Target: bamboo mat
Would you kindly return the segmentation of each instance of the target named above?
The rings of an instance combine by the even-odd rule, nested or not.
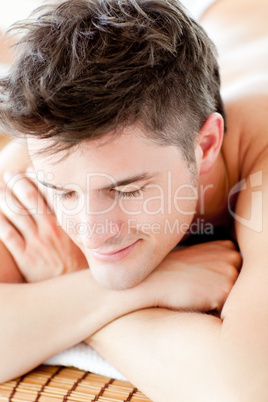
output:
[[[0,402],[8,401],[13,402],[57,402],[61,401],[66,402],[125,402],[129,401],[134,402],[149,402],[151,401],[129,382],[117,380],[81,370],[72,367],[52,366],[48,366],[42,365],[28,374],[6,383],[0,384]]]

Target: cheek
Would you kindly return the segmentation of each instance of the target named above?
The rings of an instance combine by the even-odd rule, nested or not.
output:
[[[161,214],[165,214],[167,207],[167,197],[164,191],[161,186],[151,185],[152,186],[147,186],[146,190],[142,196],[138,197],[128,200],[125,199],[119,200],[119,206],[121,211],[127,216],[135,217],[139,218],[143,216],[149,216],[147,217],[155,216]]]
[[[144,205],[143,197],[137,197],[130,199],[119,199],[118,202],[117,206],[119,209],[121,213],[128,217],[129,216],[138,216],[142,214],[143,212],[143,203]]]
[[[175,197],[174,200],[174,209],[175,213],[176,213],[187,220],[188,220],[187,217],[194,215],[196,212],[197,198],[189,194],[188,196],[183,196]]]
[[[196,205],[198,200],[198,190],[197,186],[189,176],[186,182],[180,183],[174,183],[172,190],[172,202],[171,200],[173,210],[183,217],[184,215],[187,221],[187,216],[195,214]]]
[[[75,216],[65,215],[62,210],[57,210],[56,213],[57,220],[59,224],[69,236],[73,239],[77,237],[79,233],[79,222],[76,218]]]
[[[67,205],[63,203],[58,199],[54,196],[53,209],[58,223],[64,230],[73,240],[77,239],[80,235],[79,231],[80,221],[80,216],[79,211],[78,211],[74,208],[67,207]]]
[[[132,227],[136,227],[137,232],[144,234],[155,237],[155,239],[162,247],[164,243],[175,242],[174,245],[180,240],[187,231],[195,215],[198,195],[197,191],[194,186],[184,184],[177,187],[174,185],[169,191],[157,194],[155,193],[151,196],[145,199],[142,205],[142,213],[139,215],[133,216],[131,220]]]
[[[85,197],[72,197],[71,199],[67,198],[68,199],[61,198],[61,194],[55,194],[53,199],[53,203],[54,211],[60,224],[64,227],[68,227],[69,223],[67,222],[80,222],[81,216],[86,210],[85,205],[86,207],[86,201]]]

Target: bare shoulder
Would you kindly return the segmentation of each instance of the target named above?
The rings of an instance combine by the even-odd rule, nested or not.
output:
[[[228,163],[229,170],[236,173],[236,179],[247,176],[253,167],[268,151],[268,91],[254,89],[250,91],[249,89],[242,91],[226,101],[227,121],[227,131],[223,145],[223,154]]]
[[[268,5],[267,0],[234,0],[224,0],[216,2],[209,8],[200,21],[216,45],[219,55],[219,61],[222,80],[222,95],[226,106],[228,131],[225,136],[222,150],[230,175],[236,179],[247,176],[251,169],[262,157],[267,150],[268,144],[268,41],[267,21]]]
[[[267,26],[268,4],[267,0],[256,0],[253,2],[250,0],[221,0],[214,3],[201,18],[200,22],[206,30],[218,49],[223,89],[225,90],[234,85],[243,85],[245,80],[251,81],[250,85],[255,81],[255,86],[264,78],[267,84],[268,58],[268,35]]]

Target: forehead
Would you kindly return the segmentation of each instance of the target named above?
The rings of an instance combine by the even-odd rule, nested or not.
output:
[[[139,127],[128,127],[118,137],[108,133],[100,139],[81,143],[70,150],[57,152],[53,154],[53,147],[48,154],[38,152],[43,149],[49,149],[52,145],[52,141],[48,139],[44,140],[29,138],[27,142],[30,156],[34,166],[38,170],[42,170],[47,172],[52,172],[57,179],[64,183],[68,177],[73,180],[83,172],[112,174],[115,177],[122,176],[123,173],[138,174],[142,171],[158,171],[165,170],[171,165],[175,164],[179,169],[185,161],[178,147],[160,145],[145,136],[144,132]]]

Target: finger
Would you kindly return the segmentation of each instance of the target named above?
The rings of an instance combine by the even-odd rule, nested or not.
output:
[[[25,247],[25,243],[23,238],[16,228],[12,225],[4,215],[0,214],[0,239],[4,244],[11,254],[16,261],[19,261],[19,259]]]
[[[30,180],[22,173],[16,173],[14,174],[6,174],[5,179],[7,183],[7,187],[5,203],[1,206],[4,213],[13,224],[23,235],[27,241],[32,241],[38,233],[39,233],[42,238],[46,238],[48,236],[53,239],[53,245],[57,239],[56,220],[55,216],[51,211],[44,198],[34,183]]]
[[[236,268],[239,273],[240,271],[242,266],[243,260],[242,256],[240,252],[233,250],[235,251],[230,251],[229,256],[229,260],[231,265],[232,265]]]
[[[235,267],[238,271],[241,269],[242,261],[242,257],[236,245],[233,241],[229,240],[220,240],[218,241],[212,242],[218,249],[217,255],[218,259],[220,259],[224,260]],[[215,253],[215,248],[214,251]]]
[[[223,247],[231,250],[237,250],[237,247],[235,243],[231,240],[227,240],[229,239],[225,240],[219,240],[215,241],[215,244],[219,246],[219,247]]]
[[[45,204],[48,209],[48,212],[54,214],[53,209],[49,201],[47,191],[50,189],[42,184],[40,187],[40,183],[42,183],[43,173],[42,171],[35,171],[32,167],[28,167],[25,172],[26,177],[32,182],[37,189],[41,196]],[[40,176],[42,177],[39,181],[38,177]]]
[[[34,173],[27,172],[28,177],[24,174],[19,172],[14,174],[6,172],[4,175],[4,179],[7,185],[7,186],[20,202],[33,216],[36,219],[44,214],[51,212],[49,207],[45,199],[38,189],[34,180]]]
[[[236,246],[232,241],[228,240],[224,241],[221,241],[221,244],[219,244],[218,257],[224,260],[234,267],[239,271],[241,269],[242,261],[242,256],[240,252],[238,250]]]
[[[37,178],[37,173],[31,168],[26,169],[26,176],[33,184],[38,193],[38,197],[40,197],[39,202],[41,201],[39,212],[34,216],[38,224],[39,230],[43,235],[48,234],[51,236],[54,234],[56,236],[53,236],[54,239],[53,244],[56,239],[57,241],[58,226],[56,216],[50,203],[46,193],[49,187],[43,186],[38,186],[40,183]],[[42,213],[42,209],[44,209],[44,213]],[[42,170],[41,172],[41,179],[42,177]]]
[[[4,190],[0,187],[0,208],[2,213],[15,228],[19,231],[24,238],[29,240],[36,235],[37,231],[37,227],[31,215],[19,202],[14,196],[7,188]]]

